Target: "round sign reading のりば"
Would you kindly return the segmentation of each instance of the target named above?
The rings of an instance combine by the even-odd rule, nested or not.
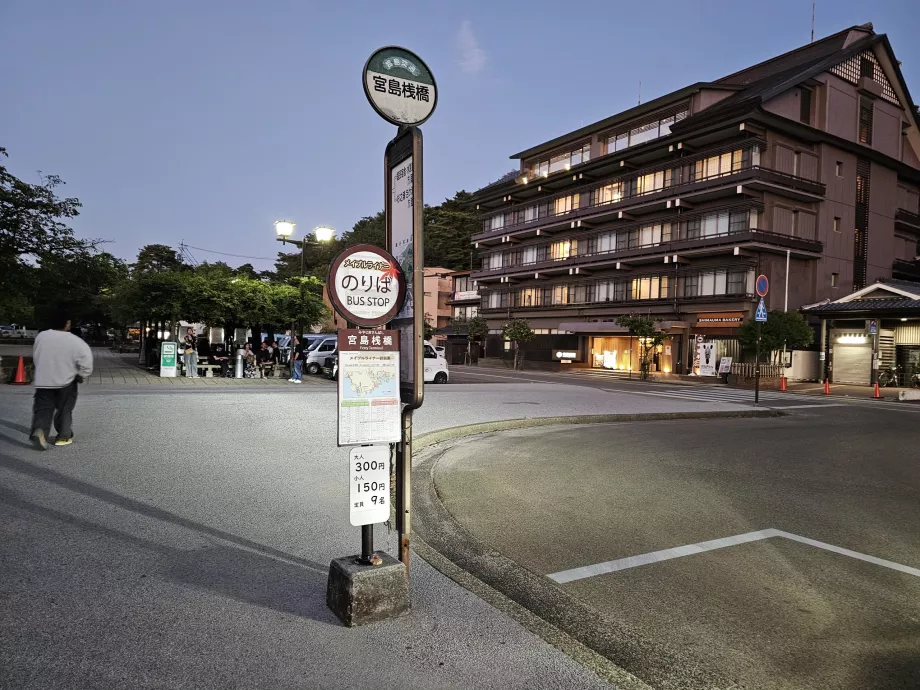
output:
[[[430,117],[437,105],[437,88],[433,75],[425,63],[417,55],[401,47],[389,46],[375,51],[368,60],[363,71],[365,93],[373,108],[385,119],[395,125],[420,125]]]
[[[372,245],[365,244],[352,247],[341,252],[331,263],[327,283],[329,298],[335,310],[350,323],[365,327],[373,327],[385,324],[396,316],[405,299],[406,285],[404,274],[395,259],[386,251]]]

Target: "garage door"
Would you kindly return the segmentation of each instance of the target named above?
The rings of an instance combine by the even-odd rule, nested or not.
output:
[[[835,344],[833,355],[833,383],[845,383],[866,385],[870,383],[871,348],[867,346],[850,346]]]

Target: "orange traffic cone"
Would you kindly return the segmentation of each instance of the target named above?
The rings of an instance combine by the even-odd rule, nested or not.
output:
[[[880,393],[880,387],[878,381],[876,381],[874,388],[873,398],[875,399],[879,399],[882,397]]]
[[[18,385],[27,385],[28,383],[25,372],[24,359],[22,356],[20,356],[14,378],[11,384]]]
[[[787,390],[787,384],[786,377],[782,375],[781,380],[781,386],[780,391],[782,392],[786,392]]]
[[[824,386],[824,394],[829,396],[830,392],[829,379],[825,379]]]

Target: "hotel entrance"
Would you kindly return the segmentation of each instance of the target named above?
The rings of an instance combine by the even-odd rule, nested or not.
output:
[[[632,371],[639,372],[641,368],[641,359],[644,348],[641,338],[626,336],[589,337],[589,363],[592,368],[603,369],[626,372]],[[648,355],[649,371],[654,372],[670,373],[673,369],[674,347],[672,339],[669,335],[662,343],[651,350]]]

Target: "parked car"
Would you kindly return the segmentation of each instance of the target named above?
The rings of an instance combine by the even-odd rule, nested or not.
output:
[[[5,338],[33,338],[37,336],[39,331],[34,329],[28,329],[24,326],[14,324],[8,325],[0,326],[0,337]]]
[[[310,344],[305,353],[303,366],[306,373],[313,375],[318,374],[322,368],[326,358],[332,354],[337,348],[337,336],[332,335],[330,336],[317,336]]]
[[[424,346],[424,382],[440,384],[449,382],[449,370],[447,361],[445,355],[437,350],[430,342],[425,341]]]
[[[322,370],[323,375],[332,380],[336,380],[338,373],[338,355],[336,351],[333,354],[325,358],[324,364]]]

